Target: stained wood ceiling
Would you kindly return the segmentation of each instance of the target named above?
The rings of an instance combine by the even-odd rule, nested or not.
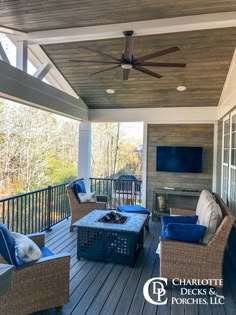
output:
[[[175,53],[151,60],[151,61],[186,62],[188,66],[184,69],[178,68],[149,68],[164,76],[159,80],[133,70],[132,69],[129,81],[122,81],[122,73],[120,68],[93,76],[89,74],[107,67],[102,65],[88,64],[79,64],[71,63],[69,59],[84,59],[103,60],[99,54],[87,51],[79,46],[94,47],[109,54],[120,57],[123,51],[124,42],[123,38],[95,41],[47,45],[42,47],[74,89],[82,98],[90,108],[122,108],[196,106],[217,106],[232,57],[235,46],[236,28],[208,30],[158,35],[145,36],[135,38],[135,46],[134,50],[135,56],[140,56],[173,46],[178,46],[181,50]],[[177,1],[171,0],[144,0],[140,1],[134,0],[98,0],[38,0],[32,1],[23,0],[19,1],[0,1],[0,25],[27,32],[83,26],[89,26],[183,16],[219,12],[236,11],[236,0],[181,0]],[[186,85],[187,91],[180,93],[175,90],[178,85]],[[109,88],[115,89],[116,93],[111,96],[104,91]]]
[[[28,32],[33,31],[93,25],[98,25],[137,21],[201,14],[231,11],[236,10],[236,4],[235,0],[146,0],[91,0],[38,0],[4,1],[0,1],[0,25]]]
[[[131,69],[130,81],[122,81],[122,70],[119,68],[95,75],[89,74],[111,66],[92,64],[79,64],[70,62],[71,59],[83,60],[87,59],[96,60],[103,60],[103,57],[96,53],[80,48],[84,46],[98,49],[113,56],[120,57],[123,51],[124,39],[114,39],[77,43],[55,44],[42,47],[75,90],[90,108],[136,108],[147,107],[210,106],[217,106],[235,47],[236,28],[227,29],[196,31],[170,34],[136,37],[134,47],[135,56],[141,56],[159,50],[173,46],[178,46],[180,51],[151,60],[154,61],[182,62],[187,63],[187,68],[155,68],[154,70],[164,76],[160,80]],[[187,91],[180,93],[175,89],[180,85],[186,85]],[[112,95],[108,95],[105,90],[109,88],[115,89],[116,93]]]

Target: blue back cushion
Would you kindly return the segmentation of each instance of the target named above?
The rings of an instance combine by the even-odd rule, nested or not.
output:
[[[194,215],[190,216],[162,216],[161,219],[162,226],[161,233],[161,237],[167,224],[172,223],[177,223],[192,224],[196,224],[197,220],[198,220],[198,216],[197,215]]]
[[[180,241],[196,243],[199,243],[202,239],[206,230],[206,227],[202,225],[196,224],[192,224],[172,223],[168,223],[163,231],[162,238]]]
[[[83,179],[78,179],[80,180],[77,180],[71,183],[70,185],[72,188],[74,192],[74,193],[78,199],[78,193],[86,193],[86,190],[85,185]]]
[[[16,260],[15,253],[15,245],[14,240],[10,232],[4,224],[0,223],[0,253],[3,257],[9,264],[17,266],[18,264]]]

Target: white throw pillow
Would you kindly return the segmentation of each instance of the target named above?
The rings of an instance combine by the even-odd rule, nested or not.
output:
[[[212,195],[209,191],[203,190],[199,198],[199,199],[196,210],[196,215],[198,215],[198,219],[197,224],[203,225],[203,226],[207,227],[207,229],[205,233],[203,238],[202,243],[207,244],[214,235],[218,227],[222,221],[223,219],[222,211]]]
[[[42,254],[39,248],[35,242],[25,235],[19,233],[13,232],[12,231],[12,235],[15,241],[15,244],[16,256],[20,258],[23,262],[27,263],[28,262],[34,261],[41,258],[42,256]]]
[[[78,193],[78,196],[80,203],[85,203],[96,202],[96,192],[92,192],[90,193]]]

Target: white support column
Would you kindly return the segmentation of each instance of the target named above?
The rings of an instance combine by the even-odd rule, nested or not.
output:
[[[218,169],[217,171],[217,159],[218,149],[218,123],[217,120],[214,124],[214,136],[213,153],[213,170],[212,187],[212,191],[216,192],[217,186],[217,177],[220,176],[221,169]]]
[[[9,60],[1,43],[0,44],[0,59],[5,62],[9,64],[10,64]]]
[[[16,44],[16,67],[21,70],[27,73],[27,69],[28,55],[28,45],[27,41],[23,40],[24,41],[17,41]]]
[[[146,206],[146,187],[147,169],[147,124],[148,123],[144,122],[143,129],[143,167],[142,184],[142,189],[141,194],[142,204],[145,208]]]
[[[78,168],[78,174],[79,178],[84,178],[86,187],[86,190],[89,191],[89,179],[90,175],[91,155],[91,123],[89,122],[81,122],[79,128],[79,147]]]

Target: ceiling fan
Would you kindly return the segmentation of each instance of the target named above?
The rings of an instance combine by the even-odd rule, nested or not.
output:
[[[177,47],[173,47],[159,51],[139,57],[134,57],[133,52],[134,42],[133,31],[124,31],[125,41],[124,52],[121,57],[122,58],[117,58],[111,55],[105,53],[101,51],[83,46],[80,47],[94,52],[106,57],[106,59],[102,61],[88,60],[71,60],[69,61],[80,63],[86,63],[109,64],[114,64],[115,66],[101,70],[91,74],[92,75],[111,70],[120,67],[123,69],[123,80],[128,80],[131,68],[156,78],[161,78],[161,75],[144,67],[184,67],[187,65],[183,63],[152,62],[146,61],[151,59],[175,52],[180,49]],[[114,61],[108,61],[107,58],[113,60]]]

